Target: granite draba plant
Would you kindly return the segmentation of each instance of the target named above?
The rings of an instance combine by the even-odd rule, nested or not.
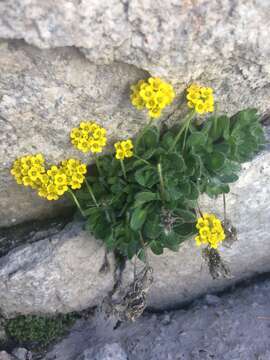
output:
[[[39,195],[50,200],[56,200],[66,192],[72,197],[85,220],[87,230],[97,238],[103,240],[108,250],[114,251],[126,258],[131,259],[135,256],[147,262],[147,249],[158,255],[163,253],[164,247],[176,252],[182,242],[194,235],[197,246],[203,246],[203,256],[207,258],[207,262],[212,275],[217,274],[212,268],[225,268],[217,249],[228,233],[226,220],[222,222],[213,214],[202,213],[198,204],[199,195],[205,193],[212,198],[222,195],[225,203],[225,196],[230,190],[230,183],[237,181],[242,162],[249,161],[264,145],[264,134],[256,109],[245,109],[232,116],[220,115],[215,109],[213,89],[191,83],[186,92],[186,115],[170,128],[164,123],[160,124],[155,119],[161,115],[162,110],[172,102],[175,96],[172,86],[158,78],[148,78],[132,86],[131,102],[139,110],[147,110],[150,120],[134,139],[123,139],[114,144],[115,153],[104,154],[98,157],[95,155],[102,152],[107,143],[106,130],[93,121],[84,121],[70,132],[71,143],[80,151],[93,154],[96,164],[87,170],[86,165],[75,159],[64,160],[58,165],[46,166],[43,155],[25,156],[15,161],[11,172],[19,183],[37,190]]]

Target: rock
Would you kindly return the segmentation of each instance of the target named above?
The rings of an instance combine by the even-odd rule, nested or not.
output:
[[[239,180],[231,186],[231,193],[226,197],[227,207],[227,213],[238,233],[238,240],[229,247],[221,247],[220,252],[222,257],[231,270],[231,278],[221,278],[213,280],[209,273],[208,268],[201,255],[201,249],[196,247],[194,239],[188,240],[181,245],[178,252],[173,252],[166,249],[162,255],[154,255],[149,252],[150,264],[153,269],[154,282],[149,292],[148,305],[151,309],[167,309],[176,307],[206,293],[212,293],[258,273],[270,271],[270,247],[268,227],[270,208],[270,153],[267,149],[250,162],[245,164]],[[215,200],[204,196],[199,201],[202,212],[213,212],[222,219],[223,215],[223,206],[222,197]],[[133,278],[133,264],[129,263],[123,276],[123,284],[129,283]]]
[[[270,3],[266,0],[249,0],[245,1],[219,0],[182,1],[170,0],[164,2],[132,0],[88,1],[66,0],[52,1],[16,0],[0,2],[0,38],[4,40],[0,44],[0,144],[0,201],[2,205],[0,212],[0,226],[6,226],[28,220],[53,216],[69,205],[67,201],[52,203],[40,199],[30,190],[17,186],[9,174],[10,165],[15,158],[29,152],[43,151],[50,163],[72,155],[80,156],[71,149],[68,138],[69,129],[84,118],[96,119],[109,130],[110,140],[135,134],[145,121],[145,116],[132,108],[129,101],[129,85],[150,74],[168,79],[175,85],[180,95],[182,91],[190,81],[196,81],[213,86],[222,111],[232,112],[244,107],[257,107],[263,114],[269,110],[270,89],[268,85],[270,80],[270,45],[268,38]],[[175,110],[172,105],[168,113]]]
[[[22,42],[2,43],[0,47],[0,125],[1,129],[0,140],[0,227],[15,224],[28,220],[55,216],[63,211],[67,206],[71,206],[71,200],[67,197],[64,201],[50,202],[37,196],[35,192],[30,189],[17,185],[9,172],[12,162],[18,157],[28,153],[42,152],[49,163],[57,163],[62,159],[76,156],[89,163],[89,156],[83,156],[71,146],[69,136],[70,130],[83,119],[94,119],[107,128],[110,141],[133,134],[146,122],[146,116],[131,107],[129,99],[129,85],[146,76],[145,72],[127,64],[114,64],[110,66],[97,66],[89,62],[75,48],[42,51],[26,45]]]
[[[7,336],[5,330],[5,319],[1,316],[1,312],[0,314],[0,347],[1,345],[1,344],[5,343],[6,339],[7,341]]]
[[[5,351],[0,351],[0,360],[16,360],[13,356],[9,354]]]
[[[21,360],[32,360],[32,353],[26,349],[24,348],[16,348],[12,351],[12,355],[14,355],[16,359]]]
[[[262,281],[257,278],[258,290],[252,286],[240,287],[229,293],[220,295],[221,302],[215,307],[205,307],[204,299],[196,301],[196,305],[192,304],[183,310],[175,310],[168,313],[173,319],[169,324],[163,324],[164,314],[158,314],[154,318],[152,314],[146,313],[135,322],[123,323],[112,331],[96,321],[95,315],[87,320],[79,330],[79,337],[77,330],[52,348],[45,360],[61,359],[66,360],[81,359],[101,360],[118,359],[119,347],[125,353],[120,359],[139,360],[212,360],[269,360],[269,300],[270,282],[269,278]],[[101,349],[106,349],[109,344],[112,354],[111,358],[99,356]],[[260,304],[256,309],[251,306],[256,302]],[[73,355],[80,349],[80,356]],[[62,351],[59,356],[60,347]]]
[[[171,315],[169,314],[165,314],[163,318],[161,320],[162,325],[169,325],[171,322]]]
[[[77,359],[78,360],[128,360],[127,354],[125,352],[120,345],[120,344],[116,343],[113,343],[109,344],[105,344],[104,346],[97,348],[93,348],[85,350]]]
[[[214,306],[219,304],[221,300],[220,297],[216,296],[217,295],[207,294],[204,299],[206,304],[212,306]]]
[[[59,312],[66,313],[75,310],[80,310],[97,305],[113,286],[113,276],[114,264],[112,255],[108,256],[111,270],[104,274],[99,272],[104,260],[104,247],[98,242],[81,229],[81,225],[76,223],[63,229],[59,234],[32,244],[19,247],[0,259],[0,308],[5,315],[10,317],[17,314],[42,313],[55,313]]]

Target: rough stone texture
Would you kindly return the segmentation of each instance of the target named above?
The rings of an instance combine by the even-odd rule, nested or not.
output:
[[[77,359],[78,354],[85,352],[95,354],[102,348],[118,343],[126,353],[129,360],[253,360],[270,360],[269,332],[270,283],[269,279],[245,288],[239,288],[235,292],[223,295],[219,298],[219,304],[209,305],[205,299],[197,300],[192,306],[165,314],[145,314],[134,323],[123,323],[116,328],[111,323],[111,327],[99,318],[91,318],[87,321],[78,323],[71,332],[68,337],[54,347],[43,360],[70,360]],[[97,358],[102,360],[107,358]]]
[[[131,83],[147,75],[145,70],[153,75],[162,76],[173,82],[180,93],[190,81],[196,80],[214,87],[221,108],[231,112],[247,106],[256,106],[262,113],[269,110],[270,84],[270,43],[268,37],[270,4],[268,0],[200,0],[196,1],[118,0],[102,1],[54,0],[5,0],[0,2],[0,38],[9,40],[1,42],[0,51],[0,156],[0,199],[1,203],[0,224],[5,226],[30,219],[53,215],[62,209],[61,204],[49,203],[36,197],[31,191],[15,185],[8,172],[11,163],[15,157],[31,151],[44,151],[49,161],[57,161],[64,156],[74,155],[68,142],[68,131],[83,118],[95,118],[108,128],[110,135],[124,136],[135,133],[146,118],[131,108],[128,98],[128,88]],[[26,46],[25,42],[42,49]],[[21,39],[14,43],[11,39]]]
[[[12,351],[12,355],[14,355],[16,359],[21,360],[32,360],[32,353],[26,349],[24,348],[18,347],[20,348],[16,348]]]
[[[9,354],[5,351],[0,351],[0,360],[16,360],[16,358],[15,358],[11,355]]]
[[[83,352],[76,360],[124,360],[128,360],[127,355],[120,345],[117,343],[114,343],[110,344],[105,344],[105,346],[98,348],[88,349]]]
[[[135,133],[145,121],[145,116],[135,111],[129,104],[128,86],[145,76],[145,72],[128,65],[115,63],[111,66],[97,66],[89,62],[74,48],[40,51],[21,42],[14,42],[10,43],[2,42],[0,49],[0,150],[0,227],[27,220],[40,218],[46,215],[51,217],[62,211],[61,205],[70,204],[68,200],[62,204],[58,202],[50,202],[40,198],[30,189],[17,185],[9,173],[10,167],[15,158],[28,153],[42,152],[50,164],[72,156],[80,157],[84,160],[89,162],[89,157],[82,157],[80,152],[73,149],[69,139],[69,133],[72,127],[77,126],[81,119],[95,119],[106,127],[111,141],[117,137],[125,137],[131,133]]]
[[[68,312],[75,310],[80,310],[97,305],[103,297],[113,287],[113,273],[114,263],[111,255],[109,256],[110,270],[106,273],[99,273],[104,260],[104,249],[101,244],[84,232],[78,223],[67,227],[57,235],[30,245],[21,246],[0,259],[0,309],[5,316],[12,316],[16,314]]]
[[[222,257],[229,266],[233,277],[229,279],[221,278],[214,281],[211,277],[206,264],[202,258],[200,248],[195,247],[195,241],[191,239],[180,246],[179,252],[174,253],[168,250],[162,255],[158,256],[150,254],[150,263],[154,271],[154,282],[149,294],[148,306],[157,309],[174,307],[208,291],[214,291],[240,280],[261,272],[270,271],[270,264],[269,260],[270,254],[269,227],[270,199],[270,152],[266,150],[255,158],[252,162],[245,164],[239,180],[231,186],[231,193],[226,197],[228,216],[238,231],[238,240],[229,247],[220,247]],[[223,202],[221,197],[216,200],[210,199],[206,196],[200,200],[201,211],[214,212],[222,219],[223,213]],[[133,278],[133,266],[129,264],[124,277],[124,284]]]

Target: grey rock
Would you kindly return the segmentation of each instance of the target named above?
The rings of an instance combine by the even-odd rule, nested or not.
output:
[[[13,356],[9,354],[5,351],[0,351],[0,360],[16,360]]]
[[[213,86],[221,109],[230,113],[244,107],[256,107],[263,113],[269,112],[270,82],[270,69],[269,65],[270,45],[268,38],[270,4],[268,0],[223,0],[177,1],[135,0],[85,1],[69,0],[49,1],[35,0],[8,0],[0,2],[0,38],[8,40],[0,42],[0,170],[0,225],[5,226],[37,218],[53,216],[69,205],[67,201],[50,203],[38,198],[32,191],[17,186],[9,174],[10,163],[17,157],[29,152],[42,151],[50,162],[56,162],[64,156],[79,155],[72,150],[68,140],[68,131],[83,118],[93,118],[102,123],[109,131],[110,139],[134,135],[145,120],[145,116],[132,108],[129,101],[128,90],[131,83],[150,74],[171,80],[180,94],[189,82],[196,81]],[[39,48],[27,46],[25,42]]]
[[[110,270],[106,273],[99,272],[104,260],[105,247],[82,230],[81,225],[76,223],[67,227],[57,235],[30,245],[21,246],[0,259],[0,308],[5,316],[11,316],[17,314],[70,312],[74,310],[80,310],[97,305],[113,286],[113,278],[114,262],[112,256],[108,256]]]
[[[135,133],[146,121],[145,114],[140,113],[131,107],[129,99],[129,85],[146,76],[145,72],[129,65],[116,63],[110,66],[98,66],[88,61],[75,48],[68,48],[42,51],[26,45],[22,41],[8,43],[0,41],[0,191],[0,227],[19,223],[28,220],[54,216],[63,213],[63,209],[71,205],[69,198],[55,202],[50,202],[37,196],[35,192],[28,188],[17,185],[9,172],[13,161],[18,157],[30,153],[43,152],[48,163],[56,163],[63,159],[70,157],[77,157],[89,163],[91,158],[74,149],[70,143],[69,134],[71,129],[79,124],[82,119],[95,120],[106,127],[111,144],[116,139],[123,138]]]
[[[270,282],[269,278],[264,281],[257,282],[258,288],[251,286],[237,288],[231,293],[220,296],[221,302],[214,307],[205,308],[204,299],[196,301],[196,306],[192,304],[184,310],[169,311],[169,315],[174,319],[168,324],[163,324],[164,314],[157,314],[155,318],[150,314],[145,314],[134,323],[123,323],[116,329],[112,331],[97,322],[95,316],[88,319],[80,328],[73,332],[65,339],[55,346],[44,360],[61,359],[69,360],[78,359],[100,360],[105,358],[96,357],[96,349],[106,348],[107,344],[117,344],[127,356],[123,359],[134,360],[233,360],[269,360],[269,301]],[[118,350],[113,348],[113,354],[112,359],[118,359]],[[79,343],[81,356],[76,357]],[[252,307],[253,302],[260,304],[256,308]],[[83,357],[86,352],[91,357]],[[62,351],[59,358],[59,347]]]
[[[216,296],[217,295],[207,294],[204,299],[207,305],[214,306],[219,304],[221,300],[220,297]]]
[[[28,349],[22,348],[16,348],[12,351],[12,355],[14,355],[16,359],[21,360],[32,360],[32,355],[31,351],[26,350]]]
[[[128,360],[126,352],[123,349],[118,343],[112,343],[110,344],[106,344],[100,348],[97,349],[95,348],[88,349],[83,352],[77,359],[78,360]]]

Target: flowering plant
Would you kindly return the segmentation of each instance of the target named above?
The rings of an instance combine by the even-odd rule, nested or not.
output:
[[[96,153],[101,153],[107,143],[106,130],[95,122],[83,121],[78,127],[71,130],[70,136],[72,144],[81,152],[94,154],[96,163],[87,170],[86,165],[75,159],[64,160],[59,165],[45,166],[44,155],[26,156],[15,161],[11,172],[19,183],[36,189],[39,195],[50,200],[56,200],[66,192],[70,193],[86,222],[86,229],[97,238],[103,240],[109,250],[113,250],[130,259],[135,255],[145,260],[147,248],[156,254],[162,254],[164,247],[176,251],[182,242],[194,235],[197,245],[206,247],[215,251],[226,235],[225,225],[212,214],[202,214],[198,202],[199,195],[205,193],[211,197],[229,193],[230,189],[229,184],[237,181],[242,163],[251,159],[264,145],[264,136],[257,112],[253,109],[242,110],[233,116],[220,115],[215,112],[213,89],[193,84],[188,87],[186,95],[187,104],[185,117],[172,127],[152,121],[161,115],[162,110],[173,101],[175,94],[172,86],[157,77],[140,81],[132,87],[131,102],[139,110],[147,109],[150,121],[140,132],[134,140],[128,139],[116,142],[114,146],[115,154],[107,154],[96,157]],[[202,114],[211,114],[204,121]]]

